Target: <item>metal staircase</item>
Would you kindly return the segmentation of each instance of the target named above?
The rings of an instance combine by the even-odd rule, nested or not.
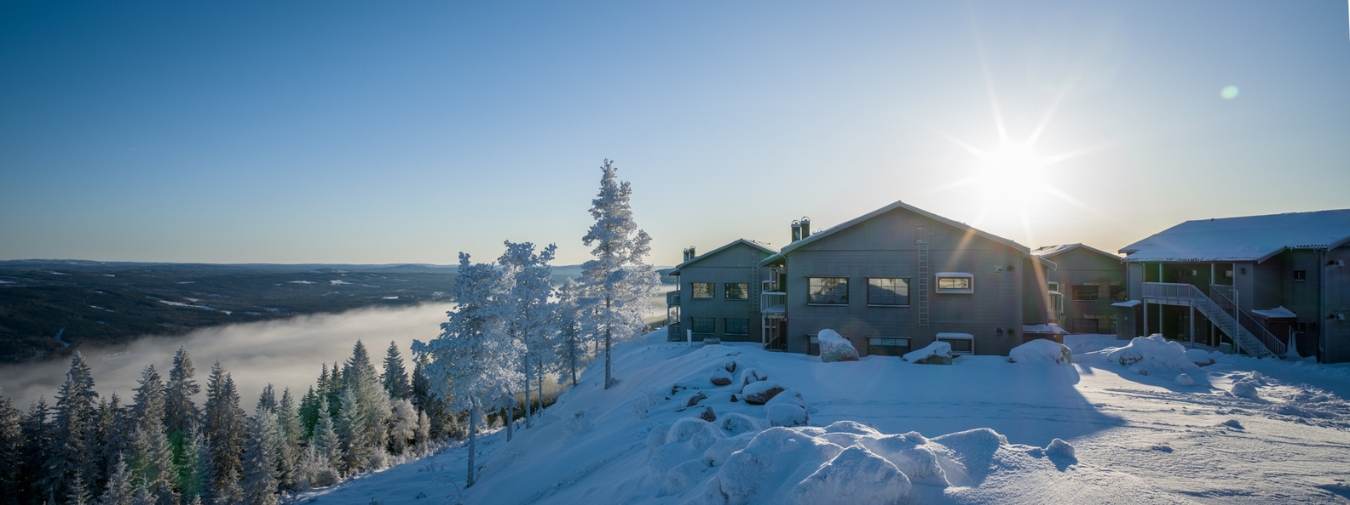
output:
[[[1212,322],[1217,328],[1236,342],[1239,349],[1259,358],[1283,356],[1287,346],[1267,330],[1248,314],[1238,308],[1236,303],[1222,293],[1222,287],[1212,285],[1211,290],[1221,301],[1216,301],[1194,285],[1182,283],[1164,283],[1144,282],[1143,287],[1143,303],[1189,306],[1193,307]]]

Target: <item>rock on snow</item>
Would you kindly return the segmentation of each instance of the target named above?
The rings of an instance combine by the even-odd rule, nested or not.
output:
[[[1041,363],[1072,364],[1072,352],[1067,346],[1047,339],[1038,338],[1013,348],[1009,354],[1009,361],[1019,363]]]
[[[906,354],[902,358],[906,361],[919,364],[951,364],[952,360],[951,348],[949,343],[940,341],[936,341],[920,349]]]
[[[818,334],[821,362],[859,361],[859,355],[856,349],[850,342],[835,331],[831,329],[823,329]]]
[[[1154,334],[1148,337],[1135,337],[1127,346],[1111,350],[1107,356],[1109,361],[1125,366],[1145,370],[1174,370],[1183,371],[1196,369],[1197,365],[1188,358],[1185,347],[1176,342],[1167,341],[1161,334]]]

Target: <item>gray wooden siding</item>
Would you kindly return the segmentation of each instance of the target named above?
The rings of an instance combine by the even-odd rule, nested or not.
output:
[[[1049,272],[1049,280],[1057,282],[1064,297],[1064,318],[1059,324],[1068,331],[1075,332],[1079,331],[1078,325],[1080,319],[1097,319],[1099,333],[1116,333],[1116,329],[1111,326],[1117,317],[1117,310],[1111,304],[1117,301],[1110,298],[1110,286],[1127,287],[1125,267],[1118,258],[1111,258],[1083,248],[1075,248],[1049,258],[1056,263],[1059,268]],[[1074,285],[1096,285],[1098,301],[1083,301],[1075,300]]]
[[[754,309],[758,301],[760,286],[755,284],[753,269],[761,269],[761,279],[766,272],[757,264],[769,254],[745,244],[738,244],[699,261],[680,270],[681,312],[680,332],[693,329],[693,317],[714,317],[716,332],[712,334],[695,334],[693,339],[698,340],[709,337],[715,337],[725,341],[761,341],[760,313]],[[725,298],[725,283],[747,283],[750,297],[745,300],[729,300]],[[726,333],[726,318],[748,318],[749,335],[730,335]],[[714,282],[714,298],[710,300],[698,300],[693,298],[692,286],[694,282]],[[686,335],[680,334],[677,339],[683,340]]]
[[[910,337],[912,350],[930,344],[941,331],[974,334],[976,353],[1003,355],[1020,342],[1023,319],[1022,297],[1023,285],[1023,254],[1011,247],[923,217],[903,209],[897,209],[787,253],[788,351],[807,352],[808,336],[828,327],[849,338],[862,354],[867,352],[867,337]],[[929,250],[929,275],[939,272],[967,272],[974,275],[974,294],[936,294],[933,280],[929,278],[930,324],[925,328],[918,327],[917,286],[918,257],[914,231],[921,226],[931,234]],[[907,307],[868,307],[866,281],[870,277],[909,277],[911,305]],[[808,305],[808,277],[847,277],[849,281],[849,303],[844,307]]]
[[[1323,360],[1329,363],[1350,362],[1350,246],[1343,246],[1327,252],[1326,261],[1341,260],[1346,266],[1326,266],[1324,261],[1315,268],[1309,269],[1310,283],[1313,272],[1325,273],[1324,315],[1319,315],[1318,326],[1325,341],[1323,345],[1324,352]],[[1344,314],[1347,320],[1329,319],[1327,315]],[[1299,321],[1304,321],[1301,312]]]

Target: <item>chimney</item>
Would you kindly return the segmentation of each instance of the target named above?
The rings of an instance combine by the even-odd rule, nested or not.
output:
[[[810,235],[810,221],[809,217],[804,217],[800,220],[801,230],[801,238],[804,239],[808,238]]]
[[[691,260],[695,258],[696,258],[696,250],[694,246],[690,246],[688,250],[689,250],[689,259]]]
[[[800,221],[795,220],[791,223],[792,233],[792,237],[791,242],[795,242],[801,239],[801,226]]]
[[[682,251],[682,262],[687,262],[689,258],[689,253],[688,248],[684,248]]]

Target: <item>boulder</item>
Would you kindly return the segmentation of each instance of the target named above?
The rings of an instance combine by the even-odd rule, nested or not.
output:
[[[731,373],[735,373],[737,366],[737,362],[733,360],[728,360],[724,365],[726,372]]]
[[[804,398],[799,392],[791,390],[787,390],[774,396],[770,401],[766,402],[766,407],[771,407],[778,404],[789,404],[799,406],[805,408],[805,403]]]
[[[824,329],[819,332],[818,337],[821,362],[859,361],[859,355],[856,349],[850,342],[835,331],[831,329]]]
[[[768,421],[771,426],[783,426],[787,427],[798,426],[806,426],[809,422],[809,414],[806,408],[790,403],[782,403],[768,406],[766,416]]]
[[[1200,349],[1189,349],[1185,351],[1185,355],[1190,361],[1199,366],[1206,366],[1211,365],[1215,362],[1208,352]]]
[[[694,396],[690,397],[686,404],[686,407],[692,407],[696,405],[701,401],[707,399],[707,397],[704,393],[700,391]]]
[[[908,362],[919,364],[943,364],[948,365],[952,364],[952,356],[950,344],[946,342],[936,341],[920,349],[906,354],[901,358]]]
[[[1184,373],[1178,375],[1175,379],[1175,383],[1181,386],[1187,386],[1185,387],[1194,386],[1197,384],[1193,378],[1186,374]]]
[[[746,403],[756,405],[763,405],[772,399],[772,398],[785,390],[782,386],[774,382],[766,381],[758,381],[745,387],[742,392]]]
[[[717,417],[714,411],[711,407],[705,407],[703,411],[699,414],[699,418],[710,423],[716,421]]]
[[[1009,352],[1009,361],[1016,363],[1051,363],[1065,365],[1072,363],[1072,352],[1067,346],[1047,339],[1038,338],[1025,343],[1014,348]]]
[[[745,386],[754,382],[767,380],[768,376],[765,373],[753,368],[745,368],[738,374],[738,378],[735,382],[742,391]]]
[[[711,383],[716,386],[725,386],[732,383],[732,376],[723,367],[718,367],[713,369],[709,377]]]

